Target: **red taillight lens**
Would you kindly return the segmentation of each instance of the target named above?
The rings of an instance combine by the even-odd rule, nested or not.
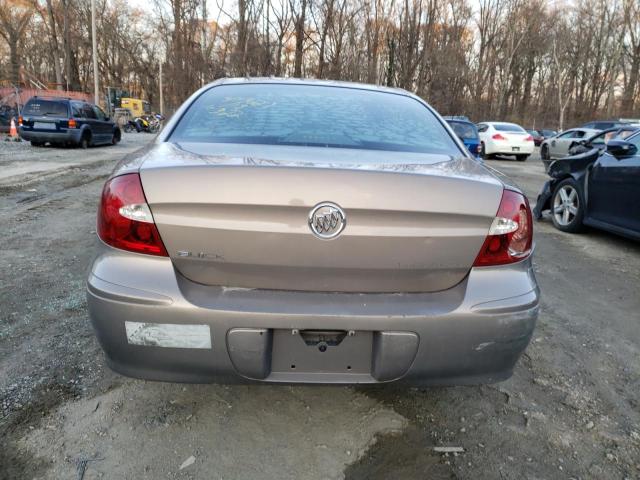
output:
[[[68,122],[68,128],[76,128],[77,126],[75,119],[69,119]]]
[[[19,126],[23,126],[23,118],[24,117],[20,116],[18,118],[18,124]]]
[[[114,177],[105,184],[98,213],[97,232],[102,241],[114,247],[129,251],[159,256],[169,256],[163,244],[149,208],[146,202],[139,175],[135,173]]]
[[[534,140],[532,135],[528,135],[525,139],[525,141],[532,141]]]
[[[492,139],[497,140],[506,140],[506,138],[500,134],[498,133],[499,134],[494,134],[492,137]]]
[[[533,225],[531,211],[527,199],[522,194],[509,190],[504,190],[500,205],[487,237],[474,263],[476,267],[500,265],[517,262],[527,257],[531,253],[533,236]]]

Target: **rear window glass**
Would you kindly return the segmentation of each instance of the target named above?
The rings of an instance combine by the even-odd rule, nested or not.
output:
[[[477,139],[478,135],[477,130],[473,124],[468,123],[451,121],[450,125],[458,137],[466,140],[469,139]]]
[[[556,132],[551,130],[542,130],[542,135],[544,135],[546,137],[550,137],[556,135]]]
[[[525,132],[525,130],[521,127],[517,125],[513,124],[495,124],[493,125],[495,129],[495,130],[509,132]]]
[[[37,99],[37,100],[29,100],[23,109],[22,115],[36,115],[60,117],[68,117],[68,110],[67,103],[63,102],[48,100],[43,100]]]
[[[197,99],[178,123],[170,138],[170,141],[257,144],[326,147],[431,153],[458,155],[462,153],[441,123],[426,107],[414,99],[402,95],[349,88],[304,85],[255,84],[251,85],[227,85],[211,88]]]

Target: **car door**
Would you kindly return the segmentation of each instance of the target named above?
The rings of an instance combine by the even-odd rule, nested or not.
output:
[[[96,116],[96,128],[98,132],[99,138],[99,143],[108,143],[111,141],[112,131],[112,127],[111,122],[107,120],[107,116],[101,108],[93,104],[92,107]]]
[[[605,151],[600,156],[593,166],[589,175],[587,192],[588,198],[587,214],[589,218],[617,227],[631,230],[640,234],[640,135],[636,135],[627,140],[635,145],[638,150],[635,155],[631,156],[618,158]]]
[[[91,133],[92,137],[92,144],[99,143],[99,135],[96,115],[91,105],[87,103],[83,103],[83,107],[82,109],[84,116],[84,122],[87,126]]]
[[[552,158],[556,158],[565,155],[560,152],[567,152],[570,144],[572,140],[574,134],[574,130],[569,130],[549,140],[549,153]]]

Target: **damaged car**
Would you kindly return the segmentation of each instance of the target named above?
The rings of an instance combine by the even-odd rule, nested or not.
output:
[[[618,138],[610,140],[605,144],[596,144],[588,151],[552,162],[547,172],[551,178],[545,183],[538,197],[533,216],[540,220],[544,211],[549,211],[551,220],[556,228],[564,232],[575,233],[588,226],[604,230],[633,239],[640,240],[640,131],[623,140]]]
[[[471,384],[506,380],[529,342],[536,323],[540,295],[532,267],[533,223],[528,201],[520,189],[475,159],[447,124],[424,100],[403,90],[345,82],[273,79],[222,79],[196,92],[174,115],[152,146],[122,161],[106,181],[98,211],[98,250],[86,282],[89,314],[110,366],[120,373],[139,378],[185,382],[350,383]]]
[[[625,139],[640,129],[640,125],[631,124],[623,127],[617,127],[605,130],[586,139],[574,141],[569,148],[569,155],[574,155],[587,152],[595,148],[600,149],[604,149],[609,141],[615,139]]]

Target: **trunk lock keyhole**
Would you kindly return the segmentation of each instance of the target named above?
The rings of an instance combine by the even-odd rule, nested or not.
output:
[[[318,348],[320,352],[325,352],[327,349],[327,343],[323,341],[318,343]]]

